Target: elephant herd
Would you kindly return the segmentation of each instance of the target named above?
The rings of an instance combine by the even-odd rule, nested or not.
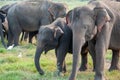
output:
[[[112,50],[112,58],[111,65],[109,69],[109,71],[114,70],[120,70],[119,66],[120,48],[120,2],[114,1],[98,1],[94,0],[87,3],[86,5],[77,7],[71,10],[66,13],[67,9],[65,4],[61,3],[57,3],[47,0],[41,0],[33,1],[35,0],[30,0],[28,1],[20,2],[5,6],[0,9],[0,30],[1,40],[5,48],[6,48],[14,44],[14,47],[19,45],[19,37],[22,31],[23,32],[28,32],[32,34],[33,36],[37,34],[37,43],[34,61],[35,62],[35,66],[39,74],[43,75],[45,73],[44,72],[41,67],[39,62],[41,55],[43,51],[46,53],[50,50],[55,49],[55,53],[57,60],[57,67],[58,75],[65,73],[66,71],[65,57],[68,52],[73,54],[73,61],[71,74],[69,78],[69,80],[76,80],[77,73],[78,69],[81,71],[85,71],[87,68],[87,57],[88,51],[92,57],[93,63],[93,69],[95,72],[95,76],[94,80],[105,80],[104,76],[104,72],[105,56],[107,50],[110,49]],[[6,45],[4,41],[3,31],[3,27],[2,23],[7,21],[5,21],[7,16],[8,25],[7,36],[8,44]],[[78,66],[80,59],[79,60],[80,54],[79,55],[80,52],[82,57],[81,59],[82,63],[79,69]]]

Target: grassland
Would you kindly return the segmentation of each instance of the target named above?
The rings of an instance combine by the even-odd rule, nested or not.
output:
[[[34,63],[34,57],[36,46],[31,44],[26,43],[28,42],[23,42],[19,44],[21,45],[11,50],[7,50],[3,48],[3,47],[0,42],[0,80],[67,80],[70,74],[72,66],[72,55],[70,54],[67,55],[66,59],[67,69],[67,73],[62,77],[58,77],[56,74],[56,59],[54,50],[49,51],[45,56],[44,52],[41,57],[41,64],[42,68],[45,72],[45,75],[42,76],[37,73]],[[116,71],[108,72],[109,64],[110,66],[111,56],[112,56],[111,51],[108,51],[107,55],[106,53],[106,61],[105,72],[105,76],[107,80],[120,80],[120,72],[118,71]],[[92,72],[92,61],[90,55],[89,57],[88,66],[88,70],[85,72],[78,72],[77,80],[93,80],[94,76],[94,72]],[[71,9],[77,6],[83,5],[87,3],[85,2],[81,2],[78,0],[53,0],[56,2],[63,2],[69,5],[69,9]],[[11,1],[7,2],[0,2],[0,6],[1,5],[12,3]],[[21,54],[21,57],[18,56]]]

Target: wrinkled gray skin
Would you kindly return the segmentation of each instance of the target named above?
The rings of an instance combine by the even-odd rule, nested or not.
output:
[[[73,34],[73,61],[72,72],[69,78],[69,80],[76,80],[78,66],[79,58],[79,54],[81,51],[82,46],[83,46],[86,41],[91,41],[89,40],[94,39],[96,40],[95,45],[95,51],[96,55],[95,74],[95,80],[105,80],[104,75],[104,63],[106,50],[107,50],[109,45],[110,37],[112,30],[113,27],[117,27],[115,29],[119,29],[119,23],[120,15],[119,17],[120,11],[119,6],[120,6],[119,2],[110,1],[108,2],[94,1],[90,3],[87,6],[79,7],[73,9],[73,14],[71,23],[71,27]],[[98,33],[94,34],[94,31],[97,26],[97,32]],[[115,37],[111,39],[119,38],[115,36],[113,36]],[[112,41],[110,42],[114,42],[116,41]],[[116,30],[115,31],[116,34]]]
[[[55,20],[56,18],[60,17],[64,17],[66,14],[66,9],[64,4],[60,3],[56,3],[49,1],[43,0],[45,1],[39,1],[37,2],[33,1],[35,2],[30,1],[29,3],[29,1],[18,3],[13,6],[9,9],[7,17],[8,17],[9,26],[8,35],[8,46],[12,44],[13,42],[16,47],[18,45],[19,37],[20,33],[23,31],[37,31],[40,27],[41,25],[45,25],[49,24]]]

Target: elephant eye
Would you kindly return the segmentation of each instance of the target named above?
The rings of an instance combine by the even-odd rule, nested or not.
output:
[[[87,29],[87,25],[86,25],[82,28]]]

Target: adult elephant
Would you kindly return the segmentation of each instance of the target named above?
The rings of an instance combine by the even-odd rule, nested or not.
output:
[[[21,31],[31,31],[29,32],[33,31],[37,31],[40,27],[41,25],[45,25],[49,24],[55,20],[56,18],[60,17],[64,17],[66,14],[66,8],[64,4],[60,3],[55,3],[50,1],[42,0],[38,1],[27,1],[16,4],[9,9],[7,17],[8,17],[9,26],[8,35],[8,46],[12,44],[13,42],[16,47],[18,44],[19,38],[19,34],[20,36]]]
[[[115,28],[117,27],[113,27],[113,29],[111,35],[109,46],[109,49],[113,50],[112,51],[112,58],[111,65],[109,69],[109,71],[116,70],[120,70],[119,63],[119,59],[120,51],[119,53],[120,48],[120,44],[118,43],[120,43],[119,38],[117,38],[119,35],[120,37],[119,31],[120,33],[120,30],[118,29]],[[95,50],[95,46],[96,40],[94,39],[91,40],[86,43],[86,46],[84,46],[81,52],[81,57],[82,55],[81,59],[81,63],[82,63],[80,68],[78,69],[81,71],[85,71],[87,68],[87,56],[88,52],[89,52],[91,56],[93,61],[93,67],[94,65],[93,70],[94,72],[95,68],[95,60],[96,62],[95,58],[96,60],[95,55],[96,57],[95,53],[96,55]],[[70,27],[72,16],[72,14],[73,10],[71,10],[67,13],[66,17],[67,21],[67,23]],[[96,32],[97,31],[94,31],[94,35]],[[116,36],[117,33],[117,37]],[[62,57],[61,55],[60,57]]]
[[[73,34],[73,63],[72,72],[69,78],[69,80],[75,80],[77,75],[77,67],[79,59],[79,54],[83,45],[86,41],[90,41],[92,39],[96,40],[95,45],[95,51],[96,55],[95,74],[95,80],[105,80],[104,77],[104,59],[106,51],[108,48],[111,34],[113,26],[114,27],[114,32],[115,34],[116,32],[116,30],[119,29],[120,26],[119,23],[120,18],[119,13],[120,15],[119,6],[119,2],[109,1],[110,2],[98,1],[94,1],[92,2],[91,2],[87,5],[82,7],[78,7],[73,9],[73,14],[71,23],[71,27]],[[96,27],[97,29],[97,33],[95,35],[93,34]],[[117,40],[119,40],[117,35],[117,37],[114,34],[114,38],[112,39],[117,38]],[[117,44],[119,44],[118,42]],[[115,5],[117,6],[114,6]]]

